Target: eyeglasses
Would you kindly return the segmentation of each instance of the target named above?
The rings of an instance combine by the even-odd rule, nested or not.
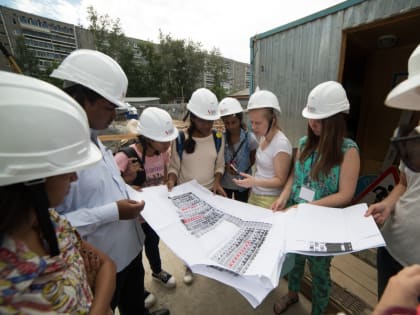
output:
[[[416,133],[416,134],[410,133],[413,135],[404,136],[400,136],[405,133],[399,132],[397,137],[391,138],[391,143],[397,150],[403,163],[410,169],[415,172],[420,172],[420,134]],[[400,128],[399,130],[404,130],[404,128]]]

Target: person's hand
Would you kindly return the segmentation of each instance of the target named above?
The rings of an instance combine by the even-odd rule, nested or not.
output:
[[[370,215],[372,215],[374,219],[377,224],[382,225],[391,214],[393,209],[392,207],[388,206],[386,202],[382,201],[381,202],[370,205],[368,209],[365,214],[366,217]]]
[[[285,210],[287,209],[285,209],[288,199],[283,197],[281,194],[271,206],[270,209],[274,211]]]
[[[393,309],[403,308],[415,310],[418,304],[417,298],[420,294],[420,265],[412,265],[403,269],[395,276],[391,277],[381,298],[372,315],[378,315],[387,314]]]
[[[220,184],[220,183],[215,182],[212,190],[213,192],[213,193],[221,195],[224,197],[227,197],[227,195],[225,191],[221,185]]]
[[[129,184],[133,182],[136,178],[137,174],[137,172],[142,170],[141,166],[137,158],[133,157],[128,159],[127,167],[125,171],[123,172],[122,176],[125,182]]]
[[[135,190],[141,192],[142,191],[142,187],[137,185],[129,185]]]
[[[119,212],[119,219],[122,220],[128,220],[133,219],[139,216],[140,212],[143,210],[145,203],[143,200],[139,202],[134,200],[124,199],[125,200],[121,200],[117,201],[118,210]]]
[[[252,188],[250,187],[254,186],[254,181],[255,181],[254,177],[246,173],[240,172],[240,177],[241,175],[242,179],[233,179],[233,182],[237,185],[246,188]]]
[[[168,179],[167,183],[166,184],[169,192],[170,191],[172,190],[172,189],[175,185],[175,181],[172,179]]]

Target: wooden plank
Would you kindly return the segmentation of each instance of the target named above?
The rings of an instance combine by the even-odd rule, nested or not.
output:
[[[338,269],[346,275],[362,285],[372,292],[376,292],[377,288],[377,274],[376,269],[357,258],[350,254],[346,255],[341,255],[334,258],[332,262],[332,266]]]
[[[133,134],[110,134],[106,135],[99,135],[98,138],[102,141],[119,141],[127,139],[133,139],[137,138],[137,135]]]
[[[355,296],[357,296],[367,304],[373,308],[377,302],[377,282],[376,271],[374,268],[351,255],[342,255],[334,258],[331,269],[332,280]]]

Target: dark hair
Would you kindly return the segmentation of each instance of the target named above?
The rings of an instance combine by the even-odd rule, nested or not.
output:
[[[87,100],[92,103],[99,99],[102,99],[103,97],[94,91],[84,86],[79,84],[75,84],[70,86],[66,88],[64,88],[64,91],[71,96],[83,107],[86,100]]]
[[[14,184],[0,187],[0,236],[14,232],[18,228],[26,222],[30,216],[31,211],[35,211],[36,216],[42,233],[42,237],[46,240],[49,246],[49,251],[51,256],[59,255],[59,249],[54,227],[50,219],[48,197],[45,188],[44,182],[31,185],[26,185],[23,183]]]
[[[28,187],[21,183],[17,183],[19,184],[14,184],[0,187],[0,233],[3,234],[10,233],[23,224],[28,220],[31,210],[31,206],[30,193]]]
[[[244,130],[245,132],[247,129],[246,125],[243,121],[243,114],[241,111],[240,113],[236,113],[230,116],[233,116],[239,119],[240,123],[240,128]],[[230,132],[227,129],[225,130],[226,134],[227,144],[231,145],[232,144],[231,140],[231,136]]]
[[[193,118],[196,118],[196,114],[195,116],[191,111],[190,114],[190,124],[187,130],[188,136],[189,137],[185,140],[184,147],[186,152],[190,154],[194,152],[196,143],[192,136],[192,134],[196,128]]]
[[[300,155],[299,161],[302,163],[317,150],[317,156],[311,171],[311,177],[314,179],[319,180],[321,174],[326,175],[330,172],[331,168],[342,163],[344,155],[342,151],[342,145],[344,138],[346,135],[346,124],[343,112],[321,120],[322,128],[320,136],[316,136],[308,124],[307,141]]]
[[[149,139],[142,135],[138,135],[136,143],[137,143],[141,145],[142,149],[141,154],[142,152],[142,160],[144,161],[146,157],[146,152],[148,144]]]

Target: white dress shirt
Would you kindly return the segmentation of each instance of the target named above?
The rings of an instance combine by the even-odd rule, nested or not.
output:
[[[117,272],[123,270],[140,252],[144,239],[144,235],[138,219],[126,220],[119,220],[119,214],[116,201],[124,199],[129,199],[127,191],[126,185],[121,176],[112,154],[100,141],[96,136],[95,131],[92,131],[92,138],[94,143],[97,144],[103,155],[102,160],[96,164],[86,169],[77,172],[78,180],[72,183],[70,191],[65,200],[56,210],[67,218],[70,222],[78,231],[85,240],[105,253],[114,261],[117,267]]]

